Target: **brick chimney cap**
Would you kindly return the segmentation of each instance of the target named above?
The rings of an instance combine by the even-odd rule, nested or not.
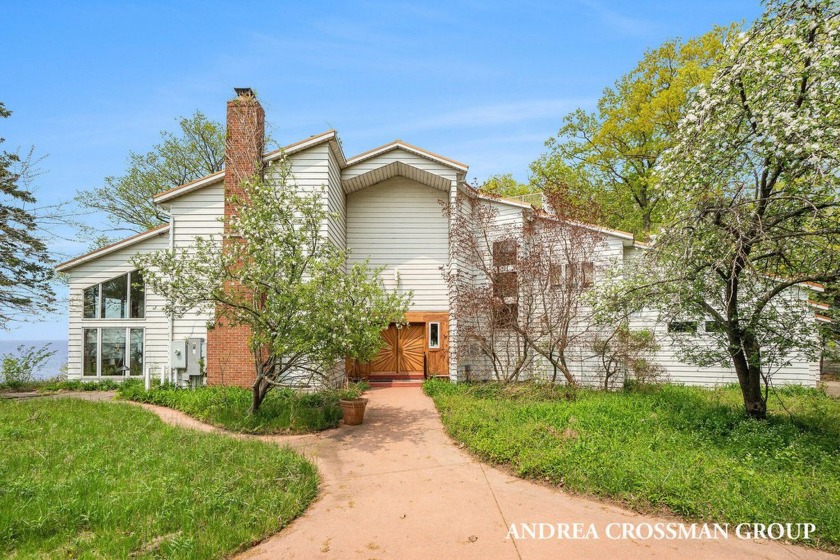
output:
[[[255,98],[256,96],[252,88],[246,87],[235,87],[234,90],[238,97],[248,97]]]

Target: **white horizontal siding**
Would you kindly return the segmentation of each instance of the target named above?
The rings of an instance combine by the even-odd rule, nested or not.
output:
[[[82,357],[83,329],[87,327],[128,327],[145,329],[144,367],[156,367],[168,365],[168,321],[162,310],[163,301],[161,297],[147,290],[146,295],[145,319],[83,319],[83,292],[85,288],[135,270],[129,261],[135,255],[168,248],[168,234],[164,233],[80,265],[68,271],[69,285],[68,375],[72,377],[80,377],[82,370]]]
[[[448,194],[403,178],[394,178],[377,185],[347,195],[347,246],[350,251],[348,264],[364,261],[368,256],[372,266],[386,266],[381,278],[388,289],[395,288],[395,269],[399,270],[401,292],[414,291],[412,310],[448,310],[448,289],[443,277],[443,268],[448,264],[448,223],[443,211]]]
[[[658,319],[658,314],[654,311],[647,311],[637,315],[631,323],[631,328],[635,330],[645,328],[653,331],[660,348],[652,359],[663,368],[667,380],[679,384],[708,386],[737,383],[738,381],[734,368],[717,365],[709,367],[702,367],[680,360],[678,349],[671,334],[667,333],[667,325]],[[816,387],[816,379],[810,362],[800,356],[793,356],[790,365],[772,369],[772,383],[778,385],[795,384]],[[704,333],[702,330],[696,334],[680,334],[676,336],[690,337],[690,343],[700,346],[713,343],[710,340],[711,334]]]
[[[220,239],[223,232],[223,224],[221,220],[224,214],[224,183],[220,181],[213,184],[173,200],[170,206],[175,249],[193,246],[197,237]],[[212,312],[194,311],[173,319],[173,340],[181,340],[187,338],[206,338],[207,334],[206,324],[214,318]]]
[[[340,165],[331,149],[329,150],[328,173],[328,209],[331,214],[329,219],[328,228],[329,236],[334,245],[340,249],[346,249],[346,198],[341,183],[341,172]]]

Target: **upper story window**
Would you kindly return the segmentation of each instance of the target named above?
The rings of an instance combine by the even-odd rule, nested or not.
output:
[[[110,319],[145,318],[145,288],[142,275],[138,270],[126,274],[86,288],[83,295],[83,317],[87,319]]]
[[[493,265],[499,267],[504,266],[515,265],[517,258],[517,242],[513,239],[506,239],[493,242]]]
[[[594,282],[594,263],[590,261],[584,261],[567,264],[558,264],[552,263],[549,268],[550,284],[552,288],[558,288],[564,286],[586,289],[591,287]]]
[[[518,277],[517,272],[504,272],[496,274],[496,281],[493,285],[494,296],[502,299],[509,298],[515,298],[518,294]]]

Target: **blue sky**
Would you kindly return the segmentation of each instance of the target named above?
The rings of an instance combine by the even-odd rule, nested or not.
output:
[[[762,11],[758,0],[652,1],[562,0],[553,1],[343,2],[7,2],[2,3],[3,31],[0,35],[0,98],[14,114],[0,122],[0,137],[6,138],[5,149],[34,146],[44,156],[36,194],[44,204],[71,199],[78,189],[99,186],[105,176],[122,174],[129,150],[145,152],[158,141],[160,130],[176,128],[176,118],[200,110],[215,120],[224,120],[224,105],[236,85],[254,87],[266,111],[270,134],[282,145],[331,128],[339,131],[347,157],[398,138],[471,165],[470,180],[508,172],[526,181],[529,163],[542,154],[544,141],[558,129],[563,115],[578,107],[591,109],[603,89],[632,68],[647,50],[672,37],[689,37],[707,32],[713,25],[753,20]],[[17,323],[0,335],[0,340],[66,338],[67,313],[57,313],[40,322]],[[86,251],[85,244],[64,231],[64,238],[51,244],[59,261]],[[84,217],[94,227],[104,222],[101,215]]]

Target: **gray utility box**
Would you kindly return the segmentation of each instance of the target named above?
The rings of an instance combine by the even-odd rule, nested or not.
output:
[[[200,338],[190,338],[186,340],[187,354],[186,375],[191,376],[198,376],[202,375],[202,368],[205,358],[205,348],[204,339]]]
[[[171,341],[171,368],[175,370],[182,370],[187,368],[187,347],[186,340],[177,340],[175,341]]]
[[[183,375],[188,376],[200,376],[202,373],[202,364],[206,356],[206,346],[203,338],[189,338],[171,342],[171,368],[174,370],[180,370]]]

